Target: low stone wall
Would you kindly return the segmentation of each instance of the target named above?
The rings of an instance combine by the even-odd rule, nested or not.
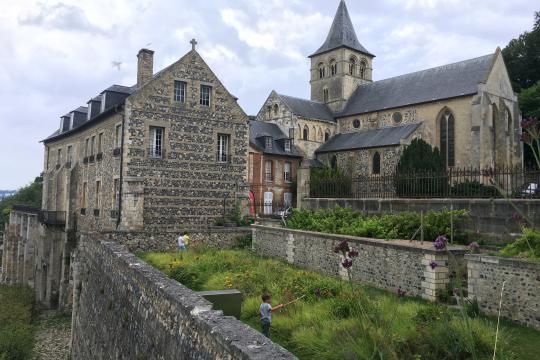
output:
[[[488,314],[497,316],[498,312],[502,286],[504,281],[504,290],[502,298],[501,316],[540,330],[540,263],[526,260],[477,255],[466,255],[468,267],[468,295],[471,299],[476,298],[482,311]]]
[[[407,295],[421,296],[429,300],[436,300],[436,290],[446,288],[451,273],[456,272],[458,267],[463,265],[463,257],[466,251],[465,247],[451,247],[453,259],[449,259],[447,253],[435,251],[431,242],[420,243],[403,240],[396,240],[390,241],[329,234],[272,227],[253,225],[253,249],[260,255],[282,258],[292,264],[330,275],[339,276],[346,279],[347,275],[340,265],[341,260],[340,255],[334,253],[333,249],[338,242],[346,240],[359,251],[359,256],[354,262],[352,269],[353,279],[379,288],[395,291],[400,287],[407,291]],[[434,270],[428,265],[433,260],[439,265]]]
[[[212,310],[211,303],[179,283],[171,279],[128,252],[125,247],[112,242],[101,241],[95,237],[102,235],[83,235],[76,255],[77,261],[74,273],[74,293],[72,339],[72,359],[277,359],[296,359],[294,356],[253,329],[232,317],[223,316],[222,312]]]
[[[520,232],[520,228],[512,216],[516,211],[507,200],[503,199],[336,199],[314,198],[304,198],[301,202],[302,208],[313,209],[331,209],[337,205],[372,214],[391,213],[397,213],[407,211],[422,211],[448,209],[452,208],[455,210],[464,209],[468,211],[470,216],[458,226],[474,232],[488,235],[492,238],[497,239],[508,240],[508,234]],[[513,204],[535,221],[540,223],[540,199],[514,199]]]
[[[106,238],[124,245],[132,252],[139,251],[173,251],[178,249],[177,240],[180,235],[183,234],[184,230],[176,232],[136,231],[119,231],[103,232]],[[229,248],[237,246],[239,237],[252,235],[250,227],[212,227],[205,229],[185,229],[188,233],[190,240],[189,246],[206,246],[220,248]]]

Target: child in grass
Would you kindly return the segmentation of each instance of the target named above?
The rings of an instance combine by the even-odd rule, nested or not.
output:
[[[262,296],[262,300],[263,302],[260,307],[261,321],[262,329],[262,333],[267,337],[269,337],[270,328],[271,324],[271,320],[272,316],[271,313],[280,309],[285,305],[281,304],[274,307],[272,307],[270,303],[271,299],[271,295],[268,293],[264,293]]]
[[[182,252],[182,251],[186,251],[189,241],[189,237],[187,232],[184,232],[183,235],[179,236],[178,241],[179,250]]]

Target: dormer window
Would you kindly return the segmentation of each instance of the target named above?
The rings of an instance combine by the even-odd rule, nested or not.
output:
[[[291,141],[290,139],[286,139],[284,143],[284,147],[285,151],[290,152],[291,150]]]
[[[266,137],[265,138],[265,148],[268,149],[272,149],[273,145],[273,138],[268,136]]]

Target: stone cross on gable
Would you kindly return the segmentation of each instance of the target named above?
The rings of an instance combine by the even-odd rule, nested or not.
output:
[[[192,50],[195,50],[197,44],[198,44],[196,40],[197,39],[192,39],[190,42],[192,46]]]

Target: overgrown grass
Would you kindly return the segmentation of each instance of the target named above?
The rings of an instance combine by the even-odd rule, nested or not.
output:
[[[380,215],[366,215],[360,212],[353,211],[349,208],[343,208],[338,206],[333,209],[312,211],[312,210],[295,209],[291,218],[287,222],[287,227],[294,229],[346,235],[384,239],[410,239],[415,235],[416,240],[421,238],[418,230],[421,224],[421,214],[417,212],[404,212],[396,214]],[[467,214],[465,210],[457,210],[451,211],[445,209],[441,211],[429,211],[424,214],[424,236],[426,241],[434,241],[437,236],[444,235],[450,238],[452,216],[454,223],[454,240],[458,243],[468,243],[467,233],[457,230],[456,226]]]
[[[34,331],[31,323],[32,319],[33,303],[34,296],[32,291],[29,287],[0,285],[0,360],[25,360],[31,358]]]
[[[303,299],[284,309],[273,317],[271,338],[302,359],[470,359],[474,351],[479,359],[491,359],[494,345],[495,333],[495,322],[489,318],[478,317],[470,320],[471,330],[466,327],[458,312],[414,298],[400,298],[395,294],[361,285],[353,292],[348,283],[335,278],[300,269],[278,260],[258,257],[245,250],[220,250],[201,249],[181,254],[175,253],[143,253],[137,254],[143,259],[194,290],[216,290],[232,287],[243,291],[242,321],[260,330],[259,317],[260,295],[267,290],[273,295],[272,304],[285,303],[299,296],[306,295]],[[540,342],[540,333],[520,326],[503,323],[499,337],[497,359],[528,359],[537,356],[536,348],[520,345]]]

